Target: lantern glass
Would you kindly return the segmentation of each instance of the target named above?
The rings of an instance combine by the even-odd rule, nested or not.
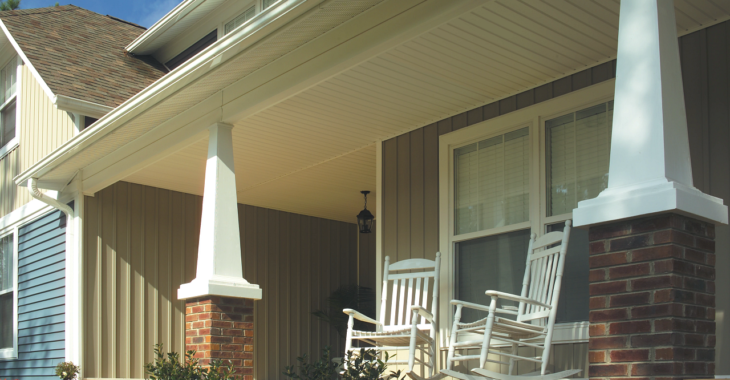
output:
[[[372,228],[374,217],[367,209],[363,209],[357,216],[358,226],[360,233],[372,233]]]

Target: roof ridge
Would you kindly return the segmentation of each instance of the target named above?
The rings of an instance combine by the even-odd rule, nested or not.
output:
[[[148,29],[145,27],[129,21],[113,16],[107,14],[106,17],[108,17],[116,21],[124,23],[141,29],[146,30]]]
[[[1,17],[19,16],[34,14],[39,14],[59,12],[77,10],[84,9],[74,5],[70,4],[69,5],[59,6],[55,6],[39,8],[21,9],[12,10],[8,11],[1,11],[0,14]]]

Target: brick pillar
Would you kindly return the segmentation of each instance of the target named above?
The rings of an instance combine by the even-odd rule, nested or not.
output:
[[[253,380],[253,300],[248,299],[205,296],[205,297],[186,299],[186,350],[198,351],[194,357],[199,358],[201,365],[208,366],[214,359],[229,360],[233,362],[236,372],[243,380]]]
[[[661,378],[696,378],[709,377],[714,374],[715,319],[715,260],[714,225],[671,213],[602,225],[590,228],[590,307],[589,374],[592,379],[623,377],[628,376],[648,379]]]

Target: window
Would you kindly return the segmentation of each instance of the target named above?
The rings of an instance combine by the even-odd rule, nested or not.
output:
[[[277,2],[279,0],[262,0],[262,9],[266,9],[272,5],[273,4]]]
[[[255,10],[255,6],[251,6],[251,7],[229,22],[225,26],[224,31],[224,35],[229,33],[252,18],[256,14]]]
[[[448,181],[442,181],[441,190],[448,195],[448,206],[442,203],[442,212],[450,217],[441,250],[453,254],[450,284],[452,293],[447,297],[483,304],[490,303],[483,291],[491,289],[520,294],[530,233],[544,233],[563,230],[565,221],[572,218],[572,211],[580,201],[593,198],[607,187],[610,150],[613,101],[605,101],[543,119],[542,114],[553,113],[556,105],[585,102],[584,95],[576,94],[503,116],[499,119],[483,122],[482,127],[460,130],[441,137],[441,161],[451,163],[441,168],[451,170]],[[557,314],[557,323],[584,322],[588,320],[589,276],[587,231],[575,228],[571,232]],[[482,312],[463,309],[462,321],[474,321],[486,316]],[[480,139],[479,133],[506,127],[505,123],[516,126],[499,135]],[[535,120],[530,127],[519,121]]]
[[[12,58],[8,64],[0,70],[0,148],[4,147],[15,140],[16,134],[16,99],[17,65],[18,61],[17,58]]]
[[[0,238],[0,358],[14,357],[14,336],[15,326],[14,315],[15,289],[14,256],[14,235],[12,234]]]

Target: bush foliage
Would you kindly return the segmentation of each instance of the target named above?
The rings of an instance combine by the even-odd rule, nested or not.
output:
[[[171,352],[166,355],[162,353],[163,344],[156,344],[154,349],[155,357],[154,363],[149,363],[145,365],[145,369],[150,379],[155,380],[235,380],[233,364],[230,361],[224,366],[223,362],[219,359],[212,362],[209,368],[205,368],[200,365],[198,359],[194,357],[196,351],[186,351],[184,364],[180,362],[179,354],[175,352]]]

